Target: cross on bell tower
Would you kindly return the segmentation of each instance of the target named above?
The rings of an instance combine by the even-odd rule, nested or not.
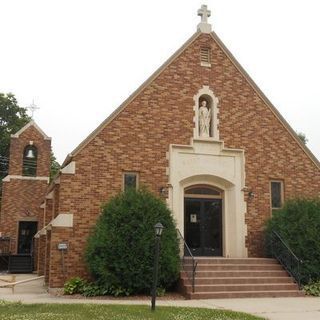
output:
[[[34,100],[33,100],[31,105],[30,105],[26,108],[29,109],[31,113],[31,117],[33,120],[34,112],[39,109],[40,109],[34,102]]]
[[[212,31],[211,28],[211,24],[208,23],[208,19],[211,15],[211,11],[209,9],[208,11],[207,5],[202,5],[200,9],[198,11],[198,16],[201,16],[201,21],[198,25],[197,27],[198,31],[205,33],[209,33]]]

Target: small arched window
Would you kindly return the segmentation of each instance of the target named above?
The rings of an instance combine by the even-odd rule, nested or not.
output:
[[[36,176],[37,168],[37,149],[36,147],[32,145],[29,145],[25,147],[23,155],[23,170],[22,172],[24,176]]]
[[[185,189],[185,197],[188,198],[222,198],[222,190],[219,189],[208,185],[193,185],[195,186],[191,186]]]

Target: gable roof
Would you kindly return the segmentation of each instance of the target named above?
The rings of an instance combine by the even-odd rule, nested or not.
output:
[[[156,78],[161,74],[164,69],[174,61],[188,47],[203,33],[198,31],[190,38],[159,68],[135,91],[113,112],[84,140],[68,155],[62,165],[62,168],[69,163],[75,155],[76,155],[106,127],[122,110]],[[236,68],[242,75],[257,94],[264,102],[298,144],[302,150],[312,161],[320,170],[320,163],[310,150],[301,140],[293,129],[276,108],[264,94],[258,86],[252,79],[220,39],[213,30],[210,34],[213,39],[229,59]]]
[[[30,127],[32,126],[43,136],[44,140],[51,140],[51,138],[46,135],[43,131],[36,123],[34,120],[32,120],[29,122],[17,132],[16,133],[11,135],[12,138],[17,138],[25,131]]]

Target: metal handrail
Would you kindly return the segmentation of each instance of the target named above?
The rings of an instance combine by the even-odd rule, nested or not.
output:
[[[286,248],[295,259],[295,260],[299,261],[303,261],[302,260],[298,258],[286,243],[279,234],[278,232],[274,231],[273,232],[276,236]]]
[[[196,270],[198,262],[194,257],[190,249],[181,233],[179,229],[177,229],[178,233],[180,237],[183,242],[184,246],[187,250],[192,260],[192,273],[191,280],[189,274],[189,270],[185,268],[185,256],[183,252],[182,264],[183,268],[192,284],[192,293],[194,293],[195,289],[195,280]]]
[[[299,287],[300,289],[301,287],[301,264],[304,262],[299,258],[298,258],[288,245],[276,231],[272,231],[271,244],[271,252],[272,254],[286,270],[296,281]],[[274,247],[279,244],[281,244],[282,248],[286,250],[282,253],[281,250],[276,250],[278,249]]]

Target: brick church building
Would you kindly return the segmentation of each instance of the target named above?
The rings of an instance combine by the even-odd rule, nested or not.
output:
[[[44,274],[49,287],[62,287],[65,279],[74,276],[88,276],[83,255],[88,234],[99,216],[101,204],[128,187],[145,186],[165,200],[172,211],[178,228],[196,257],[211,256],[231,258],[264,257],[263,233],[265,222],[270,218],[272,211],[281,207],[285,199],[300,196],[312,197],[320,195],[320,163],[301,141],[295,132],[261,91],[214,32],[206,19],[211,15],[204,5],[199,12],[201,20],[194,35],[82,142],[67,157],[58,176],[47,186],[44,178],[38,182],[44,196],[35,211],[39,210],[37,230],[38,273]],[[7,206],[3,206],[0,230],[4,234],[6,223],[11,223],[6,212],[12,210]],[[49,146],[49,141],[44,134],[38,134],[44,154]],[[22,175],[12,169],[7,179],[22,184],[24,180],[9,177]],[[28,142],[37,138],[21,140],[20,154]],[[48,177],[48,172],[44,169],[38,176]],[[41,152],[39,146],[38,157],[40,171]]]

